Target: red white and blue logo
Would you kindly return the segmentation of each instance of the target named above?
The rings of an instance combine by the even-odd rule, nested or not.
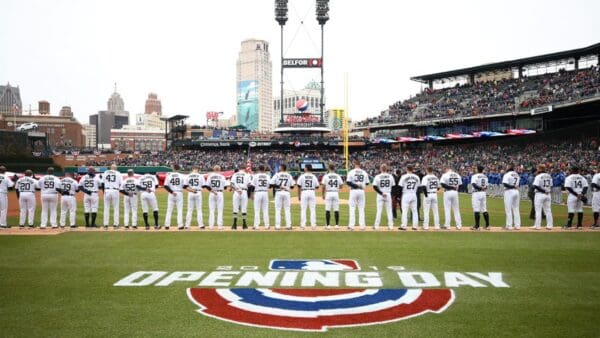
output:
[[[299,99],[295,104],[296,109],[301,112],[303,113],[307,111],[309,107],[309,102],[304,99]]]
[[[453,303],[455,295],[452,289],[428,289],[412,288],[390,289],[368,288],[364,289],[352,288],[321,289],[307,288],[188,288],[187,292],[189,299],[199,307],[198,312],[206,316],[234,323],[250,326],[286,330],[323,332],[329,328],[363,326],[394,322],[429,313],[441,313]],[[273,259],[268,266],[271,271],[340,271],[323,273],[351,273],[361,269],[355,260],[347,259]],[[289,274],[296,274],[301,272],[285,272]]]

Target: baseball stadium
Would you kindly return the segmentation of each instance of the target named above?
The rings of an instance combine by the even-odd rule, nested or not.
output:
[[[106,110],[90,117],[88,136],[96,142],[72,143],[65,124],[77,122],[67,111],[49,125],[40,100],[39,115],[26,114],[16,87],[0,86],[0,330],[1,337],[289,337],[322,335],[336,337],[489,337],[597,337],[600,333],[600,222],[600,43],[541,54],[471,65],[396,80],[421,88],[416,92],[401,92],[379,112],[368,116],[352,115],[347,89],[325,87],[325,73],[336,60],[324,57],[325,29],[336,25],[336,10],[345,5],[339,1],[315,0],[307,7],[317,20],[305,20],[296,7],[297,0],[274,0],[275,21],[268,26],[281,40],[281,50],[272,52],[281,74],[273,74],[275,99],[266,103],[273,116],[265,121],[261,82],[243,76],[244,41],[238,67],[235,125],[219,126],[222,112],[207,112],[205,126],[186,113],[137,117],[138,126],[153,119],[157,129],[129,128],[119,122],[126,115],[116,87]],[[297,43],[292,24],[314,26],[320,57],[290,58],[283,45]],[[288,94],[289,73],[308,72],[319,78],[301,91]],[[333,90],[343,91],[345,104],[329,108],[325,96]],[[251,39],[251,55],[269,50],[264,41]],[[145,110],[161,108],[156,94],[150,94]],[[61,122],[63,134],[55,138]],[[378,74],[385,86],[386,74]]]

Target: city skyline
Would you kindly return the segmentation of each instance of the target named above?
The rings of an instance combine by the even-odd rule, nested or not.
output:
[[[82,123],[104,106],[115,81],[131,114],[143,113],[148,92],[158,93],[162,101],[164,115],[182,114],[191,116],[189,123],[202,125],[207,111],[224,111],[226,117],[236,113],[236,60],[241,41],[250,38],[264,39],[270,43],[273,61],[273,86],[279,86],[279,28],[273,17],[273,2],[269,0],[231,3],[145,2],[140,6],[138,2],[93,1],[82,3],[74,1],[8,1],[4,3],[0,18],[0,30],[12,33],[0,36],[0,43],[6,47],[0,67],[0,84],[19,85],[24,108],[45,99],[54,107],[71,106],[75,116]],[[351,117],[356,120],[375,115],[392,103],[416,94],[422,86],[409,80],[411,76],[582,47],[598,42],[595,32],[600,31],[600,24],[592,15],[600,9],[600,3],[581,1],[569,3],[573,8],[584,9],[571,16],[564,17],[564,3],[557,1],[540,4],[532,1],[507,1],[492,13],[482,4],[472,1],[429,4],[408,4],[385,1],[373,1],[367,6],[357,2],[330,2],[330,20],[325,27],[325,93],[329,109],[343,106],[343,75],[349,72]],[[318,27],[314,12],[314,1],[292,1],[286,30],[285,57],[318,56]],[[307,81],[318,78],[318,73],[296,72],[284,78],[286,89],[300,90]],[[457,45],[455,37],[461,35],[471,44]]]

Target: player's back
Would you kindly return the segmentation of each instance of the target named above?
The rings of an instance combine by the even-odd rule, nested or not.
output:
[[[137,190],[137,185],[139,184],[138,180],[134,177],[128,177],[123,180],[121,188],[127,193],[135,193]]]
[[[294,180],[292,176],[292,175],[287,172],[278,172],[278,173],[274,175],[272,179],[274,184],[278,185],[282,188],[290,189],[292,188],[294,184]]]
[[[38,181],[38,185],[40,189],[42,194],[55,194],[57,193],[56,189],[60,187],[60,181],[56,176],[52,175],[47,175]]]
[[[438,177],[432,174],[428,174],[423,177],[421,181],[421,185],[424,186],[428,193],[429,192],[437,192],[437,191],[439,187],[439,181]]]
[[[180,173],[176,172],[173,172],[168,174],[165,181],[165,185],[167,185],[174,191],[181,191],[183,190],[184,180],[184,175]]]
[[[588,186],[587,181],[582,175],[578,174],[571,174],[566,178],[565,183],[565,187],[573,189],[574,191],[578,193],[582,193],[583,189],[583,188]]]
[[[474,175],[473,175],[471,179],[471,183],[474,184],[475,184],[482,188],[486,188],[488,185],[488,177],[482,173],[478,173]]]
[[[80,186],[81,186],[87,190],[92,192],[96,192],[99,190],[99,186],[100,182],[99,178],[96,176],[85,175],[80,181]]]
[[[149,192],[154,192],[157,184],[156,177],[153,175],[149,174],[145,174],[145,175],[141,177],[139,181],[139,185],[145,189],[151,191]]]
[[[110,169],[112,170],[106,170],[103,174],[103,178],[102,183],[104,184],[104,188],[107,189],[119,189],[121,184],[122,178],[120,172]]]
[[[341,176],[336,173],[328,173],[323,176],[322,181],[322,185],[325,186],[326,191],[331,192],[338,192],[340,188],[343,183]]]
[[[19,178],[16,183],[16,187],[19,191],[21,193],[25,192],[29,192],[34,193],[37,185],[37,181],[34,179],[30,177],[26,176]]]
[[[187,186],[191,189],[195,191],[199,191],[203,189],[202,188],[205,182],[204,181],[204,177],[202,174],[195,172],[191,172],[193,173],[188,174],[185,181],[186,181]]]
[[[420,180],[418,176],[412,173],[409,173],[402,175],[400,179],[399,184],[402,188],[402,192],[405,193],[416,193],[419,186]]]
[[[368,176],[367,172],[360,168],[355,168],[350,171],[347,176],[347,182],[357,183],[363,185],[363,187],[368,184],[369,178],[369,174]]]
[[[226,180],[224,176],[222,174],[218,173],[211,173],[207,178],[207,184],[211,189],[211,191],[218,192],[222,192],[226,185]]]
[[[258,173],[253,177],[252,182],[253,186],[254,185],[256,193],[257,192],[264,192],[268,191],[270,178],[268,174],[264,173]]]
[[[9,177],[5,174],[0,174],[0,192],[5,193],[9,190],[7,189],[13,186],[13,183]]]
[[[230,179],[231,181],[232,186],[237,189],[243,189],[243,190],[247,189],[249,184],[250,184],[252,178],[248,173],[239,171],[241,172],[234,173]]]
[[[73,195],[77,192],[78,188],[78,184],[77,181],[70,177],[64,177],[60,182],[60,189],[64,191],[70,193],[68,194]]]

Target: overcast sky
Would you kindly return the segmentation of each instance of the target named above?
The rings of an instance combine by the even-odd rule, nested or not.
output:
[[[116,81],[131,117],[143,111],[148,92],[156,92],[162,101],[164,115],[183,114],[191,115],[191,122],[204,123],[206,111],[215,110],[231,115],[235,112],[236,63],[241,41],[247,38],[265,39],[270,42],[273,62],[273,87],[279,92],[279,28],[274,18],[274,0],[179,1],[79,0],[3,0],[0,10],[0,84],[20,85],[24,108],[31,104],[35,109],[38,100],[50,100],[53,115],[57,114],[61,106],[70,105],[80,121],[88,123],[88,115],[104,109]],[[420,85],[409,80],[410,76],[587,46],[600,41],[600,1],[454,1],[331,0],[330,5],[330,20],[325,27],[325,77],[328,108],[344,105],[343,73],[349,73],[350,113],[355,120],[375,115],[397,100],[407,98],[420,90]],[[314,12],[314,0],[291,0],[284,48],[286,57],[310,57],[319,55],[320,35]],[[300,89],[311,79],[318,79],[318,72],[295,70],[283,79],[289,89]]]

